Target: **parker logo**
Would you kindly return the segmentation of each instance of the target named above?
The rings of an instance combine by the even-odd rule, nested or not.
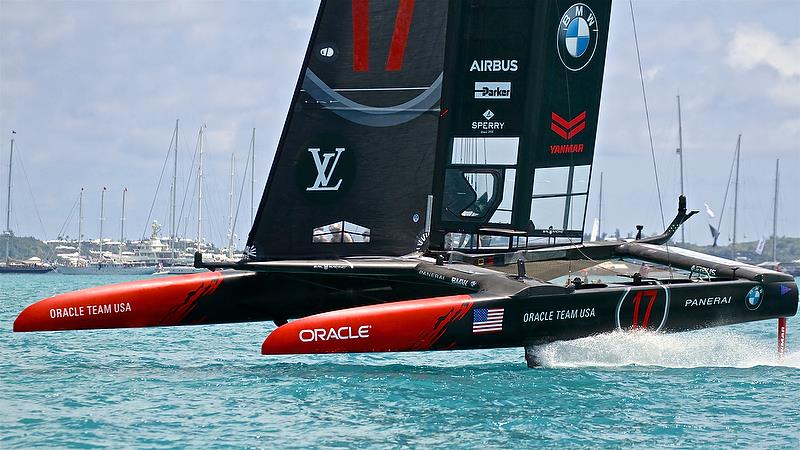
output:
[[[551,114],[551,130],[566,140],[571,138],[583,131],[586,125],[586,112],[584,111],[570,121],[553,112]]]
[[[335,185],[330,185],[332,177],[341,155],[346,149],[338,146],[334,152],[329,152],[323,153],[320,157],[320,148],[309,148],[308,150],[311,154],[317,171],[317,175],[312,186],[306,188],[306,191],[337,191],[340,187],[343,179],[339,179]]]
[[[474,99],[511,99],[511,82],[475,82],[474,86]]]
[[[474,71],[483,72],[514,72],[518,70],[518,60],[515,59],[511,60],[492,60],[489,59],[485,60],[473,60],[470,68],[470,72]]]
[[[298,337],[301,342],[314,342],[334,340],[364,339],[369,338],[370,331],[372,327],[371,325],[362,325],[355,329],[350,326],[344,326],[336,328],[325,328],[305,329],[299,330]]]

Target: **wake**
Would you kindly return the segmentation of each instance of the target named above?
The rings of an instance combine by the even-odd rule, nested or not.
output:
[[[676,334],[668,334],[637,332],[613,332],[571,341],[563,341],[536,347],[527,348],[525,352],[532,352],[541,366],[555,368],[607,367],[628,366],[656,366],[673,368],[721,367],[744,368],[759,366],[770,366],[800,368],[800,350],[792,348],[792,340],[788,342],[787,352],[782,360],[778,359],[776,341],[767,341],[752,335],[717,329],[712,329]]]

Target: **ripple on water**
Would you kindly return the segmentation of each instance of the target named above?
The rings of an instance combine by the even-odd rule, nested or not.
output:
[[[274,326],[260,323],[203,327],[18,334],[9,332],[16,314],[31,301],[51,294],[113,281],[104,277],[26,276],[0,277],[0,441],[1,448],[58,447],[129,447],[158,448],[226,446],[239,447],[377,446],[496,447],[751,447],[800,448],[800,353],[792,344],[800,334],[800,320],[789,319],[790,354],[780,363],[774,357],[774,323],[760,323],[676,335],[608,334],[570,342],[555,343],[535,349],[544,368],[527,369],[522,349],[429,353],[260,357],[260,344]]]

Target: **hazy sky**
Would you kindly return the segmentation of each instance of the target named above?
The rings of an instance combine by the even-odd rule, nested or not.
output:
[[[84,186],[85,235],[97,237],[101,188],[107,186],[105,236],[118,237],[123,187],[128,187],[126,237],[141,237],[177,117],[181,122],[181,179],[187,175],[199,126],[207,124],[206,169],[208,193],[207,237],[220,244],[225,237],[231,152],[237,153],[237,172],[241,174],[253,127],[257,129],[256,156],[257,198],[263,188],[316,13],[317,2],[309,0],[161,2],[149,1],[88,2],[0,1],[0,184],[4,188],[0,204],[5,212],[5,190],[10,131],[16,130],[12,229],[19,235],[53,238],[60,231]],[[703,210],[706,202],[719,214],[738,133],[742,134],[739,241],[771,234],[775,159],[781,158],[781,194],[779,198],[779,235],[800,236],[800,202],[797,176],[800,171],[800,0],[641,1],[634,2],[666,219],[673,217],[679,188],[676,94],[682,101],[685,176],[690,207]],[[614,2],[594,171],[604,173],[603,225],[606,232],[618,228],[625,234],[641,222],[650,234],[661,228],[628,1]],[[710,242],[705,212],[688,223],[687,241]],[[152,217],[168,223],[168,180],[164,180]],[[249,229],[249,200],[244,199],[237,230],[241,243]],[[731,212],[729,199],[720,242],[729,240]],[[587,222],[595,215],[598,183],[594,183]],[[73,217],[64,234],[77,235],[77,220]],[[194,236],[195,224],[191,221],[186,234]]]

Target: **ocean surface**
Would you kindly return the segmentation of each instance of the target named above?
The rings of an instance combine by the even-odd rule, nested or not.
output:
[[[788,355],[779,363],[776,356],[776,323],[772,321],[675,335],[611,334],[546,346],[541,349],[543,369],[527,369],[522,349],[428,353],[261,357],[260,344],[274,326],[268,323],[169,328],[13,334],[13,319],[28,303],[58,293],[135,277],[43,275],[0,275],[0,448],[184,448],[431,447],[578,448],[583,447],[800,448],[800,317],[789,319]]]

